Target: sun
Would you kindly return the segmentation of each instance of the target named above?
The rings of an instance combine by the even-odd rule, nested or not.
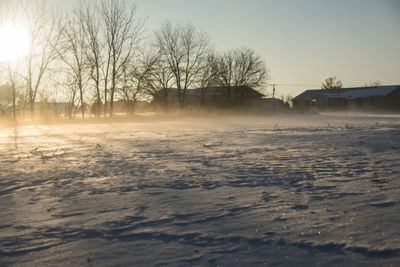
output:
[[[30,40],[28,32],[25,28],[16,24],[8,23],[0,26],[0,62],[12,62],[27,54],[29,50]]]

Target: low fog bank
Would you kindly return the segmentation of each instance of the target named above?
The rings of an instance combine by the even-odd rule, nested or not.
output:
[[[162,114],[144,113],[133,116],[116,115],[112,118],[60,119],[53,118],[51,119],[23,120],[0,120],[0,128],[6,131],[31,125],[44,125],[49,126],[64,125],[68,128],[72,127],[77,131],[86,131],[90,129],[96,132],[99,127],[112,131],[117,131],[122,129],[126,123],[134,123],[134,129],[150,131],[168,131],[198,128],[217,129],[240,128],[254,128],[261,127],[265,129],[277,130],[303,128],[327,128],[342,127],[373,126],[383,125],[387,123],[394,124],[400,123],[400,113],[378,112],[336,112],[314,113],[274,113],[267,114],[263,113],[240,112],[234,113],[209,111],[200,113],[188,113],[184,114],[180,113]],[[120,127],[116,127],[119,123]]]

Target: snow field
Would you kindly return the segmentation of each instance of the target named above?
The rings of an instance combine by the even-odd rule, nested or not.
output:
[[[0,265],[21,266],[55,265],[60,266],[188,266],[192,265],[213,266],[314,265],[394,266],[400,262],[400,121],[397,115],[323,114],[319,115],[283,115],[272,117],[225,117],[148,121],[125,123],[68,124],[25,126],[17,127],[17,138],[13,128],[0,127]]]

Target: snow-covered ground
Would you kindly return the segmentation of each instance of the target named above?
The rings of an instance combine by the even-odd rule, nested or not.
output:
[[[400,266],[400,114],[351,114],[337,113],[317,115],[282,115],[271,117],[219,117],[153,120],[141,120],[136,122],[38,125],[24,125],[17,128],[3,126],[0,130],[0,266],[7,266],[239,266],[322,265],[345,266]]]

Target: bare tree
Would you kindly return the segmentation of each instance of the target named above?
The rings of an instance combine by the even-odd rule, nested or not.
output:
[[[0,79],[6,83],[2,84],[4,87],[10,90],[9,93],[11,93],[12,109],[12,115],[15,120],[17,116],[17,109],[16,105],[17,97],[17,90],[19,86],[19,77],[17,71],[17,66],[14,65],[16,64],[12,64],[9,62],[0,62]]]
[[[88,69],[86,47],[86,34],[81,24],[82,19],[81,14],[78,10],[75,10],[71,18],[68,19],[66,25],[61,29],[62,33],[62,41],[59,46],[58,52],[60,58],[67,68],[66,72],[69,78],[74,84],[73,89],[77,88],[79,95],[82,119],[85,117],[85,105],[84,96],[89,78],[87,74]]]
[[[86,4],[86,5],[81,4],[76,11],[80,20],[80,23],[86,37],[86,47],[85,51],[87,64],[90,70],[90,79],[94,82],[95,94],[95,100],[93,106],[93,110],[96,116],[100,116],[102,103],[101,90],[102,73],[103,61],[103,46],[100,33],[101,33],[99,17],[97,15],[97,7],[95,4],[93,5]],[[104,102],[106,105],[107,99],[107,84],[104,87]],[[106,112],[106,108],[104,108],[104,112]],[[107,73],[108,76],[108,70]]]
[[[173,26],[170,22],[165,22],[156,34],[156,44],[161,54],[162,59],[166,62],[170,70],[173,75],[175,84],[177,88],[178,101],[181,108],[183,108],[185,103],[186,90],[197,80],[200,73],[204,67],[208,49],[209,47],[209,41],[206,34],[198,31],[195,27],[189,24],[184,26],[180,25]]]
[[[125,65],[123,69],[123,75],[121,81],[121,87],[120,91],[123,98],[130,114],[135,112],[136,104],[139,98],[144,99],[149,92],[148,88],[152,86],[149,83],[150,77],[154,71],[156,62],[159,60],[159,55],[154,53],[154,51],[148,50],[140,49],[140,53],[138,57],[136,57],[135,61],[132,60],[130,64]]]
[[[141,65],[142,63],[143,69],[142,73],[147,73],[143,78],[142,84],[143,88],[143,93],[149,95],[153,98],[152,102],[156,105],[160,106],[161,110],[165,113],[169,111],[169,108],[173,101],[171,97],[171,88],[175,85],[174,79],[174,75],[168,63],[162,60],[160,52],[154,50],[150,50],[143,54]]]
[[[15,121],[17,117],[16,105],[16,101],[17,99],[16,92],[17,88],[16,81],[16,74],[12,68],[10,63],[7,64],[7,65],[9,77],[9,81],[11,85],[12,91],[12,103],[13,117]]]
[[[125,0],[102,0],[100,8],[100,14],[103,20],[104,34],[106,50],[105,54],[106,58],[105,75],[105,94],[107,94],[107,90],[110,89],[110,116],[113,116],[114,100],[115,92],[119,81],[127,64],[129,64],[132,59],[135,55],[135,49],[141,37],[143,29],[143,20],[137,18],[135,13],[136,7],[133,5],[127,5]],[[110,85],[108,85],[108,79],[110,79]]]
[[[321,89],[339,89],[343,87],[343,85],[341,81],[340,80],[336,80],[336,76],[332,76],[332,77],[327,78],[323,84],[322,83]]]
[[[137,78],[136,74],[137,70],[136,69],[132,69],[127,65],[125,65],[122,71],[122,76],[120,80],[119,90],[118,91],[121,95],[123,98],[123,102],[124,100],[125,107],[128,113],[134,113],[135,111],[135,106],[139,96],[141,92],[140,77]]]
[[[11,86],[12,92],[12,111],[14,119],[16,119],[16,89],[17,85],[16,84],[17,76],[15,68],[10,62],[0,62],[0,70],[4,76],[3,78],[8,81]],[[17,7],[14,2],[4,0],[0,2],[0,28],[4,24],[9,20],[15,20],[16,11]]]
[[[364,87],[377,87],[381,85],[381,82],[378,80],[373,82],[367,83],[366,84],[365,82]]]
[[[28,28],[31,40],[30,48],[27,57],[26,55],[25,70],[20,74],[24,77],[27,89],[27,99],[32,119],[34,116],[34,104],[39,91],[44,86],[47,72],[49,71],[50,65],[57,57],[58,55],[56,48],[58,42],[59,42],[61,34],[58,30],[58,22],[60,21],[52,10],[47,6],[45,1],[23,1],[23,14],[27,20],[28,24]]]
[[[205,96],[209,88],[218,86],[218,56],[213,52],[211,50],[207,56],[206,61],[204,68],[201,71],[199,77],[198,83],[200,87],[200,104],[203,105],[205,101]]]
[[[242,48],[226,52],[219,59],[217,68],[218,84],[223,87],[224,94],[228,98],[230,102],[240,102],[245,94],[244,87],[249,87],[255,89],[261,88],[265,84],[268,75],[264,60],[252,50],[248,48]]]

